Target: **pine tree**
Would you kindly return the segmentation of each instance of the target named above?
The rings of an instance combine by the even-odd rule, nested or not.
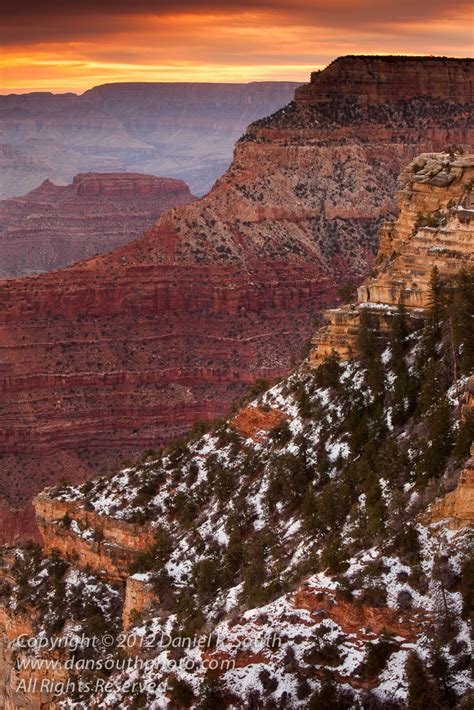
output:
[[[261,532],[255,535],[248,543],[245,550],[245,564],[243,573],[244,587],[244,596],[252,603],[257,603],[264,598],[263,588],[267,578],[266,561],[267,546],[264,534]]]
[[[361,308],[357,338],[357,349],[364,364],[366,364],[378,354],[378,350],[373,319],[373,318],[367,309]]]
[[[434,360],[429,360],[425,365],[423,373],[420,394],[419,411],[422,413],[426,412],[442,398],[445,389],[443,373],[440,364]]]
[[[386,508],[383,499],[379,479],[372,470],[369,476],[365,483],[364,489],[366,497],[367,521],[367,534],[371,537],[384,530],[384,523],[386,516]]]
[[[338,356],[334,351],[331,355],[326,355],[322,363],[317,369],[315,378],[318,386],[326,388],[327,387],[337,389],[340,385],[340,377],[342,370]]]
[[[443,468],[447,458],[452,450],[453,442],[453,420],[449,403],[446,396],[444,394],[433,408],[429,411],[427,418],[429,444],[423,456],[423,472],[430,478],[439,474]]]
[[[437,695],[435,687],[427,672],[424,664],[416,652],[411,652],[406,661],[405,669],[408,686],[408,695],[407,710],[425,710],[429,707],[436,707]]]
[[[439,696],[443,707],[449,708],[454,707],[456,700],[456,695],[451,687],[450,676],[451,675],[449,665],[444,654],[443,649],[440,644],[436,644],[432,650],[430,660],[430,673],[434,680],[437,688],[437,693]]]
[[[445,310],[446,300],[445,288],[440,276],[438,268],[434,266],[431,273],[428,302],[430,307],[430,320],[435,329],[435,331],[439,333],[440,326]]]
[[[202,697],[198,705],[199,710],[221,710],[226,706],[225,699],[225,690],[222,681],[216,672],[212,670],[207,670],[201,690]]]
[[[449,308],[451,323],[451,328],[454,348],[459,358],[459,369],[461,374],[470,374],[474,368],[474,329],[472,325],[474,318],[474,274],[463,271],[459,276],[455,285],[451,290]]]
[[[385,388],[384,379],[384,371],[380,356],[380,349],[373,317],[366,309],[361,309],[359,325],[357,337],[357,347],[362,363],[367,371],[367,383],[376,399],[383,397]]]
[[[405,363],[404,356],[406,349],[408,334],[408,324],[406,310],[404,303],[400,300],[397,311],[392,320],[391,324],[389,340],[392,356],[392,362],[394,367],[396,368],[400,365]]]

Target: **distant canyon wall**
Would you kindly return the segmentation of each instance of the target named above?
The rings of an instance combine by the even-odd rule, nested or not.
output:
[[[195,194],[204,194],[229,165],[234,143],[251,121],[269,114],[287,103],[292,97],[296,84],[289,82],[256,82],[247,84],[169,83],[150,83],[107,84],[95,87],[81,95],[38,92],[32,94],[0,96],[0,199],[22,195],[37,187],[46,179],[59,184],[67,184],[79,172],[141,172],[184,180]]]
[[[22,197],[0,201],[0,278],[28,276],[63,267],[73,263],[111,250],[136,238],[153,224],[163,211],[175,206],[189,203],[195,199],[183,181],[133,173],[84,173],[75,176],[71,184],[66,186],[58,186],[47,180],[34,190]]]

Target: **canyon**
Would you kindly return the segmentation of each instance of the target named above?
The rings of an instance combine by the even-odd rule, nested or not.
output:
[[[182,181],[134,173],[83,173],[75,176],[70,186],[59,186],[46,179],[38,188],[24,196],[0,201],[0,279],[32,275],[60,268],[81,260],[109,251],[136,238],[154,223],[165,210],[195,200],[186,184]]]
[[[137,240],[111,252],[49,274],[0,284],[0,410],[3,424],[0,438],[2,515],[0,527],[1,540],[34,534],[35,525],[30,500],[40,489],[62,479],[77,483],[182,434],[194,420],[219,418],[248,385],[259,379],[271,380],[285,374],[314,330],[321,310],[337,303],[338,286],[360,282],[372,265],[380,225],[395,209],[395,186],[401,168],[418,153],[474,143],[472,115],[474,62],[469,60],[378,57],[342,57],[314,76],[307,86],[296,91],[294,101],[271,116],[252,124],[236,145],[233,162],[208,195],[197,202],[169,210]],[[31,521],[21,529],[18,520]],[[398,99],[396,86],[404,87]]]
[[[59,184],[68,184],[78,172],[136,172],[167,176],[183,180],[189,184],[193,193],[200,195],[208,191],[216,178],[224,172],[230,162],[234,143],[250,122],[271,113],[289,101],[297,84],[289,82],[257,82],[245,84],[200,83],[146,83],[107,84],[94,87],[81,95],[38,92],[28,94],[0,96],[0,199],[21,195],[37,187],[46,179]]]
[[[421,685],[453,707],[468,707],[472,698],[470,633],[472,604],[473,444],[473,344],[471,334],[474,242],[472,197],[474,154],[453,153],[420,154],[401,173],[397,218],[384,224],[374,269],[358,289],[358,302],[329,311],[329,323],[315,334],[308,357],[272,388],[259,384],[258,392],[222,420],[196,429],[157,452],[147,451],[138,463],[80,485],[62,483],[41,492],[33,501],[44,548],[2,549],[0,569],[0,698],[8,709],[20,701],[32,709],[62,707],[72,698],[68,690],[58,699],[34,690],[18,696],[16,658],[32,658],[32,652],[15,646],[15,635],[42,636],[53,622],[57,640],[75,640],[97,628],[96,609],[100,607],[113,648],[96,646],[93,658],[99,661],[116,651],[129,658],[130,667],[111,672],[109,687],[75,693],[79,708],[114,706],[196,707],[198,701],[218,697],[220,707],[309,707],[380,708],[403,710]],[[413,406],[395,420],[397,386],[414,396]],[[432,290],[435,266],[445,288],[441,315]],[[341,336],[335,315],[349,309],[355,326]],[[53,672],[62,678],[72,655],[65,650]],[[126,679],[142,680],[144,691],[136,696],[123,684]],[[362,327],[363,313],[371,315],[371,340]],[[178,640],[177,646],[161,648],[161,637]],[[422,669],[413,682],[413,653]],[[170,681],[163,692],[150,679]],[[205,642],[196,646],[178,642],[197,638]],[[159,665],[164,656],[180,663]],[[37,657],[49,659],[52,652],[41,650]],[[435,664],[441,647],[443,666]],[[435,459],[426,456],[435,447]]]

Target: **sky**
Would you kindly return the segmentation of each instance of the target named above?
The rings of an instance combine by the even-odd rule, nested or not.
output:
[[[337,57],[346,54],[387,54],[473,56],[474,5],[464,0],[399,0],[391,4],[383,0],[154,0],[25,0],[15,3],[10,1],[0,9],[0,93],[19,93],[31,91],[81,92],[97,84],[120,81],[217,81],[242,82],[264,80],[307,81],[311,71],[321,68]]]

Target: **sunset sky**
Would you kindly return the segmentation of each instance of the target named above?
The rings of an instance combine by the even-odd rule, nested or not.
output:
[[[306,81],[311,70],[322,67],[336,57],[345,54],[431,54],[453,56],[473,56],[473,4],[459,0],[400,0],[392,5],[379,0],[294,0],[290,3],[282,0],[219,0],[171,2],[167,0],[105,0],[23,1],[3,3],[0,32],[3,49],[0,61],[0,93],[41,90],[81,92],[96,84],[118,81],[221,81],[284,80]]]

